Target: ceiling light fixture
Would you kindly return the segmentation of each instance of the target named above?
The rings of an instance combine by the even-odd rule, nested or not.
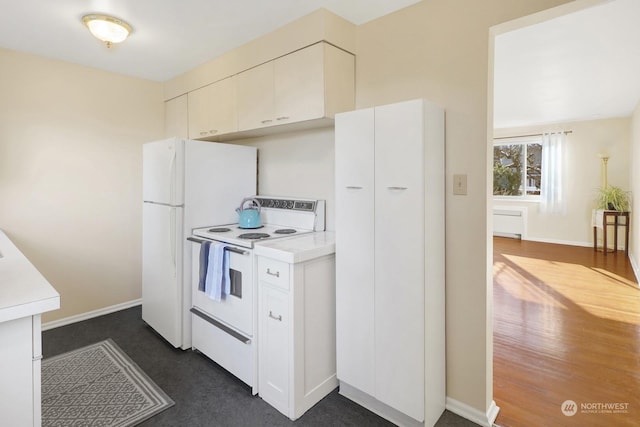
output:
[[[90,14],[82,17],[83,22],[94,36],[105,43],[109,49],[113,43],[119,43],[124,41],[133,30],[129,24],[122,20],[111,16],[100,14]]]

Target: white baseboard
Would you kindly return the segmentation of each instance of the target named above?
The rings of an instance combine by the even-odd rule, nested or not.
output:
[[[630,251],[629,253],[629,257],[628,257],[632,267],[636,280],[636,282],[640,282],[638,279],[640,278],[640,270],[638,264],[637,264],[633,255]]]
[[[523,240],[545,243],[557,244],[573,246],[588,247],[593,247],[593,242],[584,242],[572,241],[553,239],[529,237]]]
[[[354,402],[398,426],[407,427],[425,427],[424,422],[420,422],[401,412],[391,407],[371,396],[343,382],[339,382],[339,394],[353,401]]]
[[[142,303],[142,299],[137,299],[127,302],[118,304],[103,308],[80,314],[48,322],[42,324],[42,329],[43,331],[67,325],[86,320],[108,314],[129,308],[143,304]]]
[[[492,427],[500,408],[496,406],[495,401],[492,401],[486,413],[483,413],[479,410],[452,398],[448,397],[446,399],[446,409],[460,416],[485,427]]]

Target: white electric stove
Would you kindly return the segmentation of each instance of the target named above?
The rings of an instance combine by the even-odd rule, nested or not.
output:
[[[301,234],[325,230],[325,201],[321,200],[279,197],[253,196],[261,205],[260,214],[263,226],[255,228],[242,228],[235,224],[215,225],[203,228],[193,229],[193,235],[207,239],[239,246],[246,248],[253,248],[255,242],[280,238],[297,236]]]
[[[256,263],[254,249],[257,243],[288,239],[325,230],[325,200],[281,197],[253,196],[260,204],[261,227],[248,229],[232,224],[212,225],[207,227],[194,229],[189,240],[195,243],[192,249],[192,339],[193,347],[226,369],[251,387],[254,395],[258,390],[257,326],[258,310]],[[200,262],[204,245],[218,248],[228,252],[230,292],[219,300],[212,299],[200,287],[202,274]]]

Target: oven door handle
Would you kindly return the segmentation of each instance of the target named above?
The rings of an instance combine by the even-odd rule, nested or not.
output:
[[[249,252],[234,247],[226,246],[224,250],[232,252],[243,255],[247,254]],[[197,243],[201,244],[209,240],[194,238],[196,237],[187,237],[187,239],[186,240]]]
[[[246,337],[223,324],[204,313],[194,307],[190,308],[190,312],[216,327],[220,329],[228,334],[234,338],[246,344],[251,344],[251,339]]]

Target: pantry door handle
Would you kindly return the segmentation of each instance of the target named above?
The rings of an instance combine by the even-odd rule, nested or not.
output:
[[[390,190],[407,190],[408,188],[409,187],[392,186],[388,186],[390,187],[386,187]]]
[[[270,268],[267,268],[266,272],[267,274],[275,277],[279,277],[279,271],[276,271],[275,273],[270,270]]]
[[[278,316],[273,315],[272,311],[270,309],[269,313],[269,317],[273,319],[278,321],[282,321],[282,315],[278,315]]]

